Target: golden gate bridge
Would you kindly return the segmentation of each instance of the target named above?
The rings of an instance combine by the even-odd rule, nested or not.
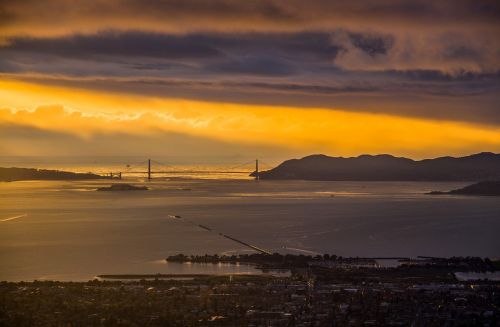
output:
[[[222,174],[246,174],[255,178],[255,180],[259,180],[259,167],[264,166],[267,170],[273,166],[263,163],[257,159],[240,164],[236,166],[205,169],[181,169],[177,166],[168,165],[152,159],[148,159],[132,165],[127,164],[125,169],[123,171],[106,173],[100,174],[113,179],[121,179],[126,175],[142,175],[146,176],[148,180],[152,180],[154,174],[155,176],[162,175],[188,175],[205,174],[209,175]],[[249,170],[242,170],[248,166]],[[251,164],[253,168],[249,168]]]

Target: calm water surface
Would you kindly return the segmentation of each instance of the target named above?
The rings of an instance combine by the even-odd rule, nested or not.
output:
[[[493,197],[432,196],[422,194],[432,190],[448,190],[462,187],[466,183],[351,182],[274,181],[189,179],[157,180],[149,182],[137,178],[126,181],[138,185],[147,184],[152,190],[143,192],[95,192],[96,187],[109,185],[109,181],[62,182],[35,181],[0,183],[0,232],[0,280],[30,280],[37,279],[88,280],[99,274],[126,273],[253,273],[255,269],[246,265],[185,265],[166,263],[163,259],[169,255],[180,253],[192,254],[244,252],[248,250],[238,244],[184,222],[167,218],[168,215],[179,215],[258,246],[274,251],[297,253],[308,251],[350,256],[405,256],[428,255],[435,256],[470,255],[500,257],[500,200]]]

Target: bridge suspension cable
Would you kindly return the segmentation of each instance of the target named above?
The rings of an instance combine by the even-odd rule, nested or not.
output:
[[[133,169],[134,168],[143,167],[143,166],[147,161],[148,160],[143,160],[143,161],[132,164],[127,164],[126,167],[126,171],[129,171]]]
[[[259,164],[259,160],[252,160],[228,167],[224,166],[214,167],[206,167],[194,168],[192,167],[184,169],[178,166],[170,165],[160,161],[151,159],[147,159],[133,164],[127,164],[126,168],[122,173],[135,174],[147,174],[149,180],[152,174],[209,174],[213,173],[215,174],[219,173],[224,174],[241,174],[256,173],[255,176],[258,180]],[[267,167],[271,168],[271,166],[265,163],[260,162],[260,165],[265,167],[267,170]],[[159,168],[153,169],[152,167],[152,164]],[[144,165],[147,165],[147,170],[144,170]],[[251,165],[255,164],[255,168],[251,167]],[[115,173],[121,177],[121,173]],[[245,170],[247,166],[249,170]]]

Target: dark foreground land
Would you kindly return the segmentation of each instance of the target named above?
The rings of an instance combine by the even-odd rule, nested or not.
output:
[[[449,267],[428,265],[407,265],[396,268],[377,268],[341,267],[316,264],[303,268],[294,268],[290,277],[252,276],[239,275],[227,276],[192,276],[188,280],[156,279],[131,281],[48,282],[0,283],[0,326],[499,326],[500,282],[487,281],[461,282],[457,280]]]

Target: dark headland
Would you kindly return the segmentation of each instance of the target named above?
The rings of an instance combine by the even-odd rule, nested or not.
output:
[[[98,175],[90,173],[76,173],[64,171],[29,168],[18,168],[14,167],[10,168],[4,168],[0,167],[0,181],[12,181],[35,180],[81,180],[104,179],[108,177]]]
[[[452,190],[447,192],[433,191],[428,194],[435,195],[449,194],[452,195],[467,195],[490,196],[500,196],[500,180],[496,181],[485,181],[473,184],[460,189]]]
[[[259,173],[260,179],[277,180],[302,180],[335,181],[463,181],[500,180],[500,154],[485,152],[463,157],[441,157],[433,159],[416,160],[384,154],[380,155],[363,155],[356,157],[331,157],[324,155],[313,155],[298,159],[287,160],[275,168]]]

